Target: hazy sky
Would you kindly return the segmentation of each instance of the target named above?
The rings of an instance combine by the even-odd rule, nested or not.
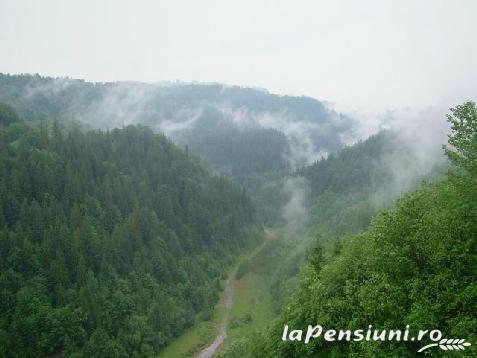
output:
[[[302,1],[218,0],[123,1],[79,0],[0,0],[0,72],[15,73],[37,73],[53,76],[66,76],[96,81],[135,80],[150,82],[169,80],[220,82],[240,85],[264,87],[275,93],[311,96],[332,102],[342,107],[368,111],[448,103],[477,97],[477,0],[449,0]]]

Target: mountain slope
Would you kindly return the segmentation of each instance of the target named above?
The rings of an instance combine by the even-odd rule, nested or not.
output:
[[[448,176],[433,184],[424,184],[417,190],[408,193],[398,200],[393,211],[384,211],[374,219],[369,229],[344,241],[331,257],[325,256],[318,236],[316,246],[309,253],[308,262],[303,271],[299,288],[283,308],[281,315],[268,332],[236,345],[224,356],[257,357],[353,357],[358,356],[395,357],[416,357],[420,348],[440,340],[428,335],[431,330],[440,330],[441,338],[462,339],[473,343],[477,337],[477,313],[475,303],[477,296],[477,244],[477,190],[476,183],[477,167],[475,159],[477,155],[477,108],[475,103],[469,102],[455,108],[449,117],[453,130],[446,152],[453,166]],[[285,324],[292,330],[307,330],[308,325],[321,325],[324,330],[345,330],[366,332],[371,324],[372,336],[380,336],[385,329],[385,343],[364,339],[353,332],[350,341],[338,338],[338,334],[326,341],[322,335],[306,344],[303,340],[281,340]],[[409,327],[409,339],[388,340],[389,330],[404,330]],[[427,352],[435,356],[448,356],[448,352],[436,345]],[[475,357],[475,347],[469,345],[462,354]],[[427,330],[421,342],[418,338],[418,330]]]
[[[262,220],[266,225],[273,225],[280,221],[284,202],[283,184],[280,179],[288,173],[342,148],[343,144],[354,136],[355,121],[330,109],[323,103],[314,99],[305,97],[278,96],[259,89],[234,87],[217,84],[149,84],[133,82],[93,83],[65,78],[52,78],[35,75],[12,75],[0,74],[0,101],[14,105],[31,118],[41,119],[45,117],[73,118],[96,128],[119,128],[129,124],[141,124],[166,135],[192,153],[199,155],[212,168],[226,175],[235,182],[247,189]]]
[[[218,84],[177,84],[170,86],[129,82],[101,83],[91,83],[80,80],[24,75],[12,75],[0,74],[0,100],[26,110],[62,118],[75,118],[98,128],[112,128],[132,124],[142,124],[187,143],[191,136],[183,132],[189,129],[197,147],[204,148],[198,152],[208,153],[209,137],[215,133],[220,136],[224,133],[264,129],[273,129],[285,135],[289,148],[282,147],[278,154],[289,159],[289,164],[296,168],[319,158],[320,153],[331,152],[341,148],[344,138],[352,135],[354,122],[349,118],[331,110],[322,103],[312,98],[283,96],[274,95],[264,91],[250,88],[231,87]],[[213,157],[205,157],[214,165],[223,166],[224,162],[216,163]],[[232,170],[234,162],[230,160],[227,167]],[[247,148],[236,148],[239,152]],[[207,138],[202,138],[202,134],[207,134]],[[277,136],[271,132],[270,136]]]
[[[164,137],[142,127],[128,127],[107,132],[95,131],[84,132],[77,128],[67,129],[57,122],[26,123],[18,118],[1,118],[0,130],[0,289],[0,356],[37,357],[62,352],[84,356],[151,355],[157,352],[175,336],[192,323],[196,314],[206,315],[218,298],[219,280],[239,249],[255,242],[251,231],[255,224],[254,211],[246,194],[222,177],[210,175],[192,158]],[[11,111],[7,107],[1,106],[0,116]]]
[[[421,157],[421,153],[411,144],[402,138],[400,133],[390,130],[386,130],[330,155],[326,158],[316,162],[312,165],[299,169],[296,174],[305,178],[309,186],[309,194],[307,198],[307,203],[310,210],[310,223],[318,227],[325,242],[333,241],[337,237],[358,232],[364,229],[370,224],[372,216],[384,207],[390,207],[392,201],[419,184],[422,179],[433,180],[439,176],[446,163],[440,158]]]

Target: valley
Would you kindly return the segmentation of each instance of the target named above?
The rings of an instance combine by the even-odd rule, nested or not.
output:
[[[198,358],[207,358],[222,350],[224,346],[229,346],[236,340],[244,337],[244,333],[264,329],[273,315],[271,302],[265,276],[249,273],[239,278],[237,274],[244,262],[262,255],[267,243],[273,240],[274,234],[269,228],[263,231],[264,241],[256,248],[239,256],[236,262],[230,270],[227,278],[224,283],[224,289],[221,293],[220,298],[209,321],[200,321],[174,340],[164,351],[160,352],[160,357],[188,357],[193,355]],[[213,337],[213,333],[218,334]]]
[[[228,1],[0,0],[0,358],[356,358],[477,357],[477,40],[477,0],[412,0]]]
[[[475,218],[473,149],[466,145],[475,141],[475,104],[469,101],[451,110],[448,120],[454,128],[445,151],[423,148],[418,133],[391,128],[350,141],[358,125],[353,118],[342,115],[311,98],[279,96],[255,89],[201,84],[164,87],[137,83],[95,84],[77,80],[0,74],[0,283],[2,303],[0,314],[0,356],[15,352],[12,357],[62,356],[83,357],[255,357],[348,356],[353,354],[413,356],[416,345],[324,344],[318,340],[306,345],[280,340],[284,324],[303,330],[309,322],[341,325],[391,322],[396,328],[405,325],[403,320],[426,322],[443,317],[440,326],[459,337],[476,327],[463,317],[473,317],[473,292]],[[440,314],[440,306],[450,298],[443,282],[451,282],[458,314]],[[434,136],[435,145],[441,148],[441,136]],[[461,282],[452,277],[455,272],[466,279]]]

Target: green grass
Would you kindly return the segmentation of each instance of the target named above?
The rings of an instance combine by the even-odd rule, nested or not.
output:
[[[230,317],[228,327],[228,337],[224,344],[224,348],[236,338],[243,338],[257,330],[264,329],[270,323],[273,318],[273,309],[271,296],[268,290],[268,285],[265,277],[254,273],[248,273],[235,283],[235,299],[233,307],[230,313]]]
[[[247,337],[258,331],[265,329],[274,318],[273,306],[272,299],[269,288],[269,281],[261,268],[255,266],[263,264],[263,258],[268,256],[267,244],[274,238],[270,233],[266,240],[258,249],[246,256],[241,260],[243,276],[235,280],[235,288],[234,303],[229,315],[229,321],[227,331],[227,338],[219,349],[219,352],[226,350],[236,341]],[[241,268],[239,265],[239,272]]]

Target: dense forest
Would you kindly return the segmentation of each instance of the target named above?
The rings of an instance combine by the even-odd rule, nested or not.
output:
[[[132,126],[108,131],[86,131],[76,123],[53,121],[28,121],[7,105],[0,106],[0,357],[36,357],[62,353],[70,357],[152,356],[198,318],[206,318],[216,301],[224,273],[238,251],[256,243],[254,210],[245,191],[221,176],[209,174],[192,155],[177,147],[162,135],[154,134],[149,128]]]
[[[320,231],[323,244],[333,244],[341,238],[349,234],[354,234],[367,228],[373,216],[382,208],[392,206],[392,201],[410,189],[417,187],[421,180],[434,181],[444,172],[447,163],[437,160],[432,165],[426,164],[430,167],[428,171],[418,169],[421,162],[414,152],[414,148],[399,139],[399,133],[391,130],[384,130],[338,152],[330,154],[326,159],[322,159],[309,166],[302,167],[294,174],[306,178],[309,188],[309,197],[307,201],[311,217],[310,224]],[[400,171],[399,176],[406,179],[399,182],[396,178],[396,166]]]
[[[324,103],[312,98],[275,95],[261,89],[213,84],[151,84],[132,82],[93,83],[76,79],[43,77],[38,75],[9,75],[0,73],[0,101],[12,105],[30,118],[57,118],[61,120],[73,118],[94,128],[109,129],[132,124],[142,124],[158,132],[164,133],[182,147],[199,156],[213,169],[225,175],[237,184],[246,188],[263,222],[268,225],[280,224],[280,209],[286,199],[281,192],[282,185],[281,178],[286,174],[317,159],[324,154],[336,151],[343,147],[346,139],[352,138],[357,125],[356,121],[329,108]]]
[[[454,108],[448,118],[453,128],[445,151],[452,165],[447,175],[434,183],[423,183],[418,189],[410,191],[397,201],[393,209],[383,211],[373,219],[368,230],[346,238],[330,257],[326,255],[318,232],[313,248],[309,253],[297,292],[284,305],[281,315],[268,332],[256,335],[253,339],[239,342],[222,355],[228,357],[340,357],[344,356],[389,357],[413,357],[424,344],[416,341],[379,343],[366,341],[354,342],[327,342],[321,337],[307,344],[282,340],[283,325],[306,330],[308,324],[319,324],[330,329],[366,329],[370,323],[378,329],[399,329],[411,324],[411,335],[419,329],[431,330],[438,327],[447,338],[463,338],[474,343],[477,336],[476,306],[477,296],[477,244],[477,186],[477,107],[472,101]],[[464,354],[474,357],[476,348],[471,347]],[[432,353],[438,357],[447,352],[438,349]]]

